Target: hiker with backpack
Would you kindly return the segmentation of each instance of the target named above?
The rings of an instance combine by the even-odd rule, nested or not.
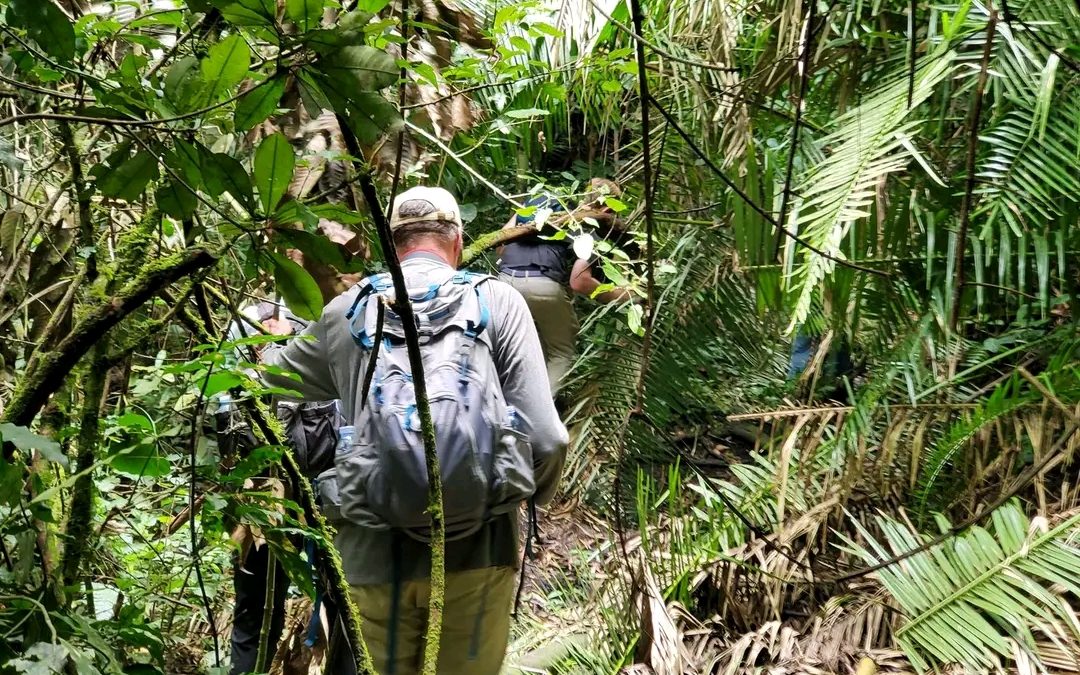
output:
[[[416,317],[442,481],[446,535],[446,590],[438,672],[452,674],[496,675],[500,671],[508,641],[519,555],[519,511],[522,503],[543,504],[553,498],[569,438],[552,402],[539,339],[525,300],[513,288],[489,276],[457,271],[463,235],[459,206],[451,194],[442,188],[416,187],[395,197],[389,224]],[[321,317],[286,345],[266,348],[265,361],[300,375],[300,383],[283,375],[267,374],[268,383],[289,388],[312,400],[339,399],[351,424],[343,429],[334,468],[318,477],[319,493],[336,507],[337,544],[363,623],[363,635],[378,671],[384,675],[408,675],[420,671],[430,592],[431,556],[425,456],[404,333],[389,274],[371,276],[326,306]],[[290,326],[274,321],[268,328],[287,335]]]
[[[513,215],[503,228],[533,225],[540,210],[545,212],[546,220],[539,224],[538,231],[505,244],[500,251],[500,279],[512,286],[522,294],[535,321],[545,358],[552,396],[556,394],[574,363],[579,325],[573,303],[572,292],[591,298],[603,282],[596,277],[590,260],[574,253],[573,240],[580,236],[594,236],[586,219],[601,227],[614,225],[615,212],[604,204],[604,196],[618,197],[622,192],[615,182],[603,179],[593,179],[580,205],[572,210],[551,195],[543,194],[532,197],[524,205],[537,208],[531,215]],[[634,298],[631,290],[617,287],[595,295],[596,300],[607,303]],[[567,230],[567,237],[555,240],[556,226]]]
[[[269,547],[254,529],[239,523],[233,530],[233,539],[240,547],[233,561],[233,584],[235,599],[231,636],[231,658],[230,675],[242,675],[255,672],[267,599],[267,579],[271,557]],[[311,480],[332,466],[338,440],[338,429],[344,421],[338,401],[277,401],[275,411],[286,432],[286,439],[302,473]],[[214,416],[217,439],[222,457],[238,458],[247,456],[258,444],[246,420],[226,393],[216,400]],[[289,581],[283,565],[277,561],[268,636],[268,662],[274,657],[285,623],[285,604]],[[288,321],[295,330],[302,329],[306,323],[275,302],[263,301],[244,308],[242,313],[253,322]],[[255,335],[259,331],[242,321],[236,321],[230,327],[228,338],[234,340]],[[319,610],[316,606],[308,639],[310,647],[318,638]],[[326,614],[332,627],[337,615],[332,606],[326,605]],[[249,355],[237,350],[237,354],[230,354],[230,360],[246,361]]]

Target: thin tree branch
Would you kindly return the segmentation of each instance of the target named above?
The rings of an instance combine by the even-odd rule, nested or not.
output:
[[[739,69],[729,66],[724,66],[677,56],[642,37],[640,26],[635,30],[618,21],[599,7],[595,0],[589,0],[589,4],[602,16],[621,31],[628,35],[637,42],[639,46],[648,46],[651,50],[668,59],[682,64],[713,71],[726,72],[739,72]]]
[[[967,146],[965,188],[960,208],[959,225],[955,250],[954,266],[956,275],[952,292],[952,302],[949,325],[951,331],[956,332],[960,316],[960,304],[965,283],[966,270],[963,262],[976,180],[975,168],[979,133],[984,94],[989,75],[989,68],[997,22],[997,13],[992,3],[988,1],[987,8],[989,13],[980,69],[968,123],[968,142]]]
[[[220,668],[221,660],[219,638],[213,606],[207,592],[202,573],[200,550],[196,522],[197,476],[197,456],[198,440],[201,417],[200,412],[203,408],[205,391],[215,365],[212,361],[207,369],[200,387],[194,408],[188,453],[189,467],[188,496],[190,556],[200,594],[201,601],[210,630],[214,648],[215,666]],[[223,335],[216,346],[219,352],[228,335]],[[272,599],[266,598],[266,603],[272,606]]]
[[[554,69],[523,76],[512,80],[486,83],[464,88],[428,101],[398,106],[400,110],[409,110],[421,108],[479,91],[505,86],[517,85],[522,82],[537,79],[545,78],[557,73],[572,72],[580,68],[585,59],[579,59],[572,64]]]
[[[274,78],[267,78],[257,83],[248,89],[219,102],[194,111],[168,118],[154,119],[139,119],[129,120],[44,112],[19,114],[0,119],[0,128],[22,122],[38,120],[44,120],[90,124],[103,126],[126,127],[150,127],[195,118],[225,106],[235,101],[258,88],[272,81]]]
[[[523,204],[519,202],[495,185],[467,163],[444,143],[421,128],[406,120],[405,125],[415,133],[436,146],[462,167],[478,181],[490,189],[498,196],[518,208],[523,208]]]
[[[161,57],[161,59],[150,68],[145,77],[148,80],[162,67],[178,53],[182,46],[196,34],[201,31],[205,35],[206,33],[220,17],[220,10],[215,7],[211,8],[196,25],[178,39],[168,52]]]
[[[57,91],[22,82],[8,77],[0,73],[0,82],[4,82],[17,88],[36,93],[41,95],[83,102],[93,102],[94,99],[82,97],[75,95]]]
[[[442,623],[445,589],[445,528],[441,476],[434,427],[426,387],[423,360],[415,316],[389,224],[384,215],[373,180],[363,167],[357,167],[360,171],[359,184],[372,216],[395,291],[394,309],[402,323],[413,381],[413,386],[425,452],[426,467],[429,480],[428,500],[431,519],[430,545],[432,554],[427,640],[435,643],[436,655]],[[339,121],[348,152],[354,158],[364,157],[357,139],[342,117]],[[425,654],[425,675],[435,675],[437,663],[431,663]]]
[[[1080,63],[1063,53],[1058,49],[1053,46],[1038,34],[1030,25],[1025,22],[1016,14],[1011,11],[1007,0],[1002,0],[1003,9],[1002,18],[1005,23],[1011,27],[1014,21],[1024,28],[1033,39],[1050,52],[1058,56],[1061,62],[1067,67],[1075,72],[1080,73]]]
[[[402,0],[399,22],[399,30],[401,39],[400,54],[402,65],[399,72],[398,93],[398,110],[404,120],[404,108],[406,97],[408,47],[410,37],[407,32],[409,0]],[[407,126],[403,124],[398,133],[394,172],[392,178],[390,196],[384,217],[388,222],[391,217],[390,210],[399,188]]]
[[[405,329],[407,346],[424,443],[429,486],[428,495],[432,529],[431,578],[428,617],[425,634],[422,672],[426,675],[437,675],[445,591],[445,528],[440,470],[419,342],[412,313],[411,303],[389,227],[393,205],[399,189],[407,126],[403,124],[399,132],[390,196],[382,218],[375,218],[377,229],[394,283],[398,308],[408,307],[407,313],[400,312]],[[398,110],[403,113],[406,97],[408,47],[410,38],[408,31],[409,0],[402,0],[399,21],[402,66],[400,70],[398,89]],[[379,212],[377,195],[368,173],[361,173],[360,187],[372,213]],[[353,152],[350,145],[350,153],[357,157],[362,156]],[[350,128],[346,133],[352,135]]]
[[[87,187],[82,166],[82,162],[75,144],[74,137],[70,125],[66,122],[60,122],[59,129],[63,150],[67,157],[72,174],[71,184],[76,197],[80,245],[90,250],[86,263],[86,278],[92,283],[97,277],[97,256],[93,248],[95,243],[94,230],[91,214],[91,190]]]
[[[655,223],[653,211],[653,185],[651,155],[649,90],[645,62],[644,41],[639,39],[636,43],[641,122],[643,195],[644,201],[644,216],[646,224],[646,265],[645,332],[642,348],[642,362],[638,380],[635,410],[638,414],[643,412],[645,383],[652,341],[652,335],[656,309],[655,296]],[[643,32],[643,14],[640,0],[629,0],[635,32],[639,35]],[[665,116],[671,115],[665,112]]]
[[[265,581],[263,614],[261,620],[258,648],[256,658],[255,671],[259,673],[267,672],[270,649],[270,636],[275,606],[277,567],[278,563],[272,548],[268,544],[267,549],[268,564]],[[316,621],[319,617],[313,616],[311,621]]]
[[[916,31],[917,0],[909,0],[908,14],[909,28],[908,56],[909,66],[908,76],[907,105],[910,110],[913,104],[916,75],[917,48]]]
[[[215,264],[218,259],[216,255],[202,248],[193,248],[147,265],[139,275],[95,311],[80,321],[52,352],[33,354],[16,389],[3,413],[3,421],[27,427],[78,362],[108,331],[167,286],[201,269]],[[5,447],[4,456],[10,458],[10,451]]]
[[[303,512],[305,522],[320,535],[315,541],[319,554],[316,566],[325,582],[328,595],[337,607],[358,675],[376,675],[362,636],[360,617],[349,591],[349,585],[342,570],[340,554],[332,544],[331,530],[315,500],[310,481],[304,477],[295,459],[292,448],[282,441],[285,436],[278,420],[271,415],[264,405],[251,399],[238,402],[252,422],[252,430],[261,445],[281,446],[283,450],[281,465],[292,491]],[[209,343],[215,340],[198,317],[188,309],[178,315],[200,342]],[[234,308],[230,308],[234,317],[240,314]]]
[[[510,228],[504,228],[478,237],[468,246],[463,251],[460,263],[460,267],[466,267],[484,252],[536,232],[536,228],[529,226],[517,226]]]
[[[813,26],[816,9],[816,0],[810,0],[803,34],[802,47],[797,66],[799,74],[799,81],[795,104],[794,121],[784,180],[779,215],[776,221],[782,226],[786,223],[787,213],[791,192],[795,159],[797,154],[807,87],[810,76],[810,54],[813,48],[814,35]],[[773,255],[774,260],[779,257],[781,239],[778,238],[776,249]]]
[[[706,211],[714,209],[725,205],[727,201],[720,201],[696,207],[692,207],[687,209],[675,210],[664,210],[658,209],[654,210],[654,213],[660,215],[682,215]]]

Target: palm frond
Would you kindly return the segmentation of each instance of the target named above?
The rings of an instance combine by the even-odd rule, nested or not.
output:
[[[1002,384],[969,415],[956,420],[934,446],[921,466],[918,492],[915,496],[917,505],[917,520],[921,522],[929,508],[943,506],[937,503],[942,493],[940,484],[945,477],[957,454],[982,430],[1031,403],[1034,399],[1029,392],[1022,391],[1018,377],[1012,377]]]
[[[1078,111],[1080,107],[1080,90],[1073,89],[1045,108],[1046,117],[1041,121],[1036,108],[1018,105],[980,139],[991,146],[991,151],[982,164],[977,175],[985,185],[981,190],[987,215],[984,233],[1000,218],[1004,219],[1017,235],[1062,214],[1062,202],[1074,202],[1080,187],[1080,142],[1076,128]]]
[[[1074,538],[1080,533],[1080,513],[1050,528],[1044,519],[1029,520],[1018,502],[1011,502],[994,511],[990,529],[977,526],[946,542],[879,571],[878,578],[900,606],[906,617],[896,630],[897,642],[921,672],[939,665],[959,664],[973,671],[1000,670],[1003,660],[1013,659],[1018,651],[1039,664],[1043,650],[1039,638],[1066,648],[1072,659],[1072,669],[1080,667],[1080,623],[1068,600],[1080,599],[1080,550]],[[885,515],[875,519],[883,540],[876,539],[865,526],[855,523],[866,544],[858,544],[848,539],[848,550],[871,565],[919,546],[931,537],[916,531],[908,524]],[[941,516],[938,524],[943,530],[951,525]]]
[[[906,78],[899,78],[890,84],[880,87],[862,104],[840,118],[835,131],[820,142],[836,148],[823,162],[811,168],[799,183],[790,220],[784,226],[798,233],[817,248],[836,258],[843,258],[842,244],[851,226],[857,221],[868,216],[880,181],[888,175],[903,170],[910,160],[910,152],[904,147],[903,135],[912,135],[921,123],[909,119],[909,113],[932,94],[939,83],[952,71],[953,51],[939,50],[927,57],[916,76],[911,108],[908,107],[908,84]],[[790,281],[790,290],[796,298],[791,317],[792,327],[801,323],[807,318],[817,286],[835,267],[834,261],[812,252],[799,251],[790,239],[785,250],[789,265],[797,259]]]

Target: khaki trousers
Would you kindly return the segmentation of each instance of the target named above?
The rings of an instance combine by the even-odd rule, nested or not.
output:
[[[499,278],[519,291],[526,301],[537,328],[546,364],[552,395],[561,387],[562,381],[573,365],[576,354],[576,341],[579,327],[569,290],[558,282],[543,276],[515,277],[503,273]]]
[[[507,649],[516,575],[511,567],[492,567],[447,574],[443,621],[437,672],[441,675],[498,675]],[[362,635],[379,675],[415,675],[421,672],[430,595],[430,579],[402,582],[399,591],[396,625],[393,620],[393,589],[392,585],[353,586],[350,591],[362,618]],[[391,641],[394,652],[391,659]]]

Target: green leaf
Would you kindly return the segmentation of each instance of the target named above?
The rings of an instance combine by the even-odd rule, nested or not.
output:
[[[203,395],[208,398],[243,384],[243,378],[235,373],[224,371],[213,372],[206,380],[206,384],[203,390]]]
[[[213,153],[203,157],[202,167],[204,174],[205,188],[210,195],[215,198],[227,191],[239,202],[250,210],[253,206],[254,201],[251,179],[239,161],[225,153]]]
[[[642,322],[644,313],[642,306],[635,303],[629,306],[627,317],[629,329],[637,335],[643,337],[645,333]]]
[[[132,429],[138,429],[149,432],[153,432],[153,424],[151,420],[143,414],[135,413],[127,413],[116,419],[116,424],[121,427]]]
[[[286,13],[290,20],[303,32],[305,32],[318,27],[321,21],[323,10],[323,0],[286,0]]]
[[[264,120],[274,112],[285,90],[285,77],[276,77],[265,83],[257,86],[240,98],[235,109],[234,122],[237,130],[244,131],[249,130]]]
[[[353,10],[340,17],[332,29],[321,29],[309,31],[303,38],[308,45],[320,53],[331,49],[348,45],[365,44],[366,35],[364,31],[366,25],[370,23],[373,14],[367,11]]]
[[[195,57],[189,55],[179,59],[170,66],[165,78],[163,87],[165,100],[176,112],[189,112],[195,109],[196,94],[203,84],[203,80],[197,67],[199,63]]]
[[[52,0],[11,0],[8,6],[7,21],[10,25],[24,28],[30,37],[36,41],[48,54],[62,61],[70,61],[74,58],[75,48],[75,29],[63,11],[56,6]]]
[[[322,294],[316,282],[304,268],[281,254],[274,252],[269,254],[274,268],[275,285],[290,310],[298,317],[309,320],[316,320],[321,316],[322,308]]]
[[[302,223],[307,227],[313,229],[318,225],[319,217],[307,207],[294,199],[290,199],[279,207],[271,217],[272,223],[276,225],[284,225],[296,223]]]
[[[254,161],[254,178],[264,213],[268,214],[272,213],[291,182],[295,163],[293,150],[287,139],[280,133],[276,133],[263,140],[256,151]]]
[[[535,22],[530,25],[530,30],[556,38],[562,38],[564,35],[563,31],[552,25],[542,22]]]
[[[215,103],[227,92],[244,79],[250,69],[250,50],[243,38],[239,35],[234,34],[210,48],[207,56],[201,63],[201,71],[206,84],[205,99],[206,104]]]
[[[512,110],[504,112],[506,117],[517,119],[525,119],[549,115],[549,111],[543,109],[533,108],[526,109]]]
[[[203,151],[198,147],[181,139],[177,139],[173,150],[167,153],[165,157],[165,164],[180,176],[187,185],[193,189],[199,189],[203,182],[201,165]]]
[[[18,244],[21,239],[21,234],[26,216],[19,206],[5,212],[0,222],[0,251],[11,252],[15,251]]]
[[[394,132],[402,125],[403,121],[395,107],[379,94],[364,92],[354,96],[355,102],[349,109],[348,123],[364,145],[374,143],[381,135]]]
[[[280,460],[283,454],[283,446],[263,445],[255,448],[238,462],[226,477],[229,482],[242,484],[246,479],[256,475],[263,469]]]
[[[310,211],[320,218],[322,218],[346,225],[364,222],[363,216],[357,212],[350,210],[346,206],[339,204],[328,203],[326,204],[320,204],[310,207]]]
[[[122,451],[110,459],[110,465],[118,472],[134,477],[159,477],[169,474],[171,466],[167,458],[161,455],[155,442],[150,441],[139,443]]]
[[[385,52],[366,45],[359,45],[327,50],[316,64],[316,69],[324,75],[324,80],[331,82],[335,90],[347,100],[352,100],[351,95],[355,93],[376,91],[396,82],[399,74],[397,66],[393,58]]]
[[[602,199],[605,205],[611,208],[617,213],[621,213],[629,207],[625,203],[613,197],[603,197]]]
[[[9,462],[0,456],[0,504],[11,505],[18,503],[21,496],[24,483],[25,466],[20,462]]]
[[[409,68],[420,77],[431,84],[433,86],[438,87],[438,77],[437,72],[433,66],[427,63],[422,62],[410,63]]]
[[[313,119],[321,114],[323,110],[337,110],[309,70],[300,70],[297,76],[299,92],[304,106]]]
[[[346,267],[346,262],[339,246],[323,236],[302,230],[284,229],[274,229],[274,239],[289,248],[294,248],[301,251],[304,255],[320,263],[330,265],[342,272]]]
[[[291,581],[308,597],[313,598],[315,593],[310,566],[289,539],[282,536],[280,532],[272,531],[268,533],[267,541],[274,553],[276,559],[286,571]]]
[[[357,0],[356,9],[374,14],[379,12],[388,5],[390,0]]]
[[[170,178],[155,193],[156,203],[162,212],[179,220],[186,220],[192,217],[198,205],[198,200],[194,193],[184,185]]]
[[[147,151],[140,151],[129,159],[122,161],[113,168],[105,167],[97,174],[96,184],[99,191],[105,196],[120,199],[131,202],[137,200],[142,194],[149,182],[158,177],[158,163],[156,158]]]
[[[46,460],[58,463],[66,467],[68,462],[67,457],[62,453],[60,445],[55,441],[47,437],[36,434],[25,427],[19,426],[9,423],[2,423],[0,427],[0,437],[5,443],[9,442],[22,451],[38,450]]]
[[[211,0],[212,4],[221,10],[223,17],[229,22],[239,26],[273,26],[275,16],[275,0]]]

